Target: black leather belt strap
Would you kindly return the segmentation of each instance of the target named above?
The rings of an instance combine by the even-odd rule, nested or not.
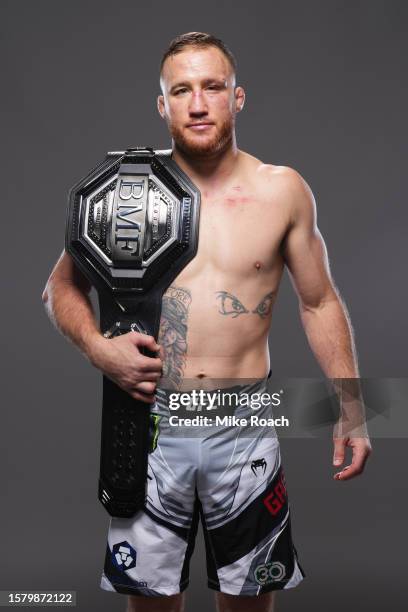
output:
[[[103,397],[99,489],[99,498],[111,515],[119,517],[131,517],[144,505],[149,443],[150,404],[133,398],[107,377],[103,375]],[[144,301],[138,301],[137,311],[133,317],[116,316],[111,297],[105,294],[99,295],[99,300],[101,316],[108,325],[104,335],[109,338],[134,331],[148,334],[158,338],[162,297],[163,290],[150,291]],[[145,350],[143,352],[149,356],[156,356]]]

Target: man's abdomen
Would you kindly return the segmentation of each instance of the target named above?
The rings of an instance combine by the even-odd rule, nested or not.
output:
[[[217,283],[213,281],[174,285],[167,290],[163,298],[159,340],[164,352],[164,376],[176,383],[185,378],[261,378],[267,375],[269,368],[269,354],[267,341],[271,320],[272,309],[275,294],[266,287],[242,283],[239,289],[232,288],[221,282]]]

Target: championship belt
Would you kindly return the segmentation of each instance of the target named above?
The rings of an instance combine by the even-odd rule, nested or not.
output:
[[[200,192],[171,157],[171,151],[154,151],[148,147],[109,153],[105,159],[70,191],[66,233],[66,250],[72,257],[78,267],[99,292],[100,328],[105,337],[113,337],[133,330],[151,335],[157,340],[160,322],[162,296],[167,287],[196,254],[198,239]],[[150,404],[136,400],[103,375],[103,401],[99,490],[99,499],[112,517],[131,517],[145,504],[149,439]]]

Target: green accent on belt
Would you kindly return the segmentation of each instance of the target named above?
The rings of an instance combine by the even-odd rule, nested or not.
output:
[[[159,433],[159,422],[161,418],[161,415],[155,414],[150,414],[150,416],[153,422],[153,434],[151,446],[151,452],[152,452],[156,449]]]

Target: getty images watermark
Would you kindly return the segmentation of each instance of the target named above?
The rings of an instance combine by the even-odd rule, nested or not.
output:
[[[264,408],[279,407],[281,403],[281,396],[279,392],[271,393],[266,392],[256,393],[250,393],[219,390],[209,391],[194,389],[188,392],[173,392],[168,394],[168,407],[170,411],[176,411],[180,409],[197,412],[202,411],[213,411],[233,408],[238,413],[234,414],[208,416],[200,415],[190,418],[186,418],[175,415],[169,416],[169,426],[202,426],[241,427],[252,426],[289,427],[289,420],[286,416],[267,417],[256,414],[239,415],[240,409],[245,410],[258,411]]]

